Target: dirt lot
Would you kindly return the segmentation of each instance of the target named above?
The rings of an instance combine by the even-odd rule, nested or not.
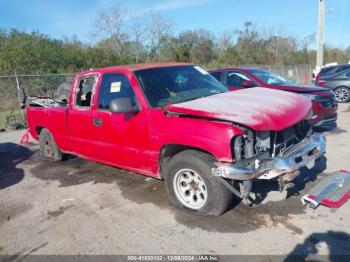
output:
[[[324,206],[313,210],[302,207],[300,196],[318,180],[339,169],[350,169],[350,105],[340,105],[338,128],[326,133],[328,149],[326,156],[315,169],[303,171],[297,182],[298,187],[286,195],[277,192],[277,184],[270,182],[260,182],[253,190],[261,194],[261,203],[253,208],[239,204],[221,217],[202,217],[189,214],[173,207],[168,200],[162,182],[149,178],[76,158],[59,163],[42,162],[39,158],[37,146],[31,147],[15,146],[23,132],[0,133],[0,254],[16,255],[43,254],[261,254],[265,255],[286,254],[350,254],[350,201],[334,212]]]

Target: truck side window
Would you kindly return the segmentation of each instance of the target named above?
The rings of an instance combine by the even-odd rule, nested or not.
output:
[[[129,81],[125,75],[121,74],[113,73],[108,74],[104,74],[102,78],[98,99],[98,109],[109,110],[110,103],[113,99],[120,98],[130,98],[133,104],[135,101],[135,95]]]
[[[95,76],[91,76],[89,77],[85,77],[80,80],[79,85],[77,89],[76,95],[76,99],[75,104],[79,107],[90,107],[91,103],[92,92],[94,88],[96,81],[96,80]]]

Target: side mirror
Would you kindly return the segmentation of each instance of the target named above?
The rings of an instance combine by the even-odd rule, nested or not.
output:
[[[241,85],[242,87],[246,88],[255,87],[256,85],[253,81],[249,80],[246,80],[242,82]]]
[[[115,98],[117,99],[113,99],[110,103],[109,108],[112,113],[134,113],[139,112],[139,109],[137,105],[133,105],[130,98]]]

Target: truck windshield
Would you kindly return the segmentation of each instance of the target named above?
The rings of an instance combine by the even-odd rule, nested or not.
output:
[[[219,82],[206,71],[198,66],[189,65],[191,66],[178,66],[157,68],[147,69],[136,71],[134,73],[140,84],[148,101],[152,107],[162,107],[171,104],[183,102],[224,92],[228,92],[228,89]]]
[[[268,71],[256,69],[248,69],[249,72],[257,77],[262,81],[267,84],[276,85],[283,85],[296,84],[296,83],[286,79],[281,76]]]

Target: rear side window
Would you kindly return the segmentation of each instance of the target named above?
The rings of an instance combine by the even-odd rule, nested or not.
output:
[[[90,76],[88,77],[84,77],[80,79],[78,87],[76,90],[76,92],[75,105],[79,107],[86,108],[90,107],[91,103],[92,92],[93,92],[96,82],[96,77],[94,76]]]
[[[345,76],[348,78],[350,78],[350,71],[346,73]]]
[[[334,68],[332,67],[329,68],[325,67],[327,68],[322,68],[320,72],[321,73],[326,73],[330,70]]]
[[[133,103],[135,103],[135,95],[129,81],[125,75],[115,73],[107,74],[103,75],[99,92],[98,101],[98,109],[109,110],[109,106],[112,100],[118,98],[130,98]]]

